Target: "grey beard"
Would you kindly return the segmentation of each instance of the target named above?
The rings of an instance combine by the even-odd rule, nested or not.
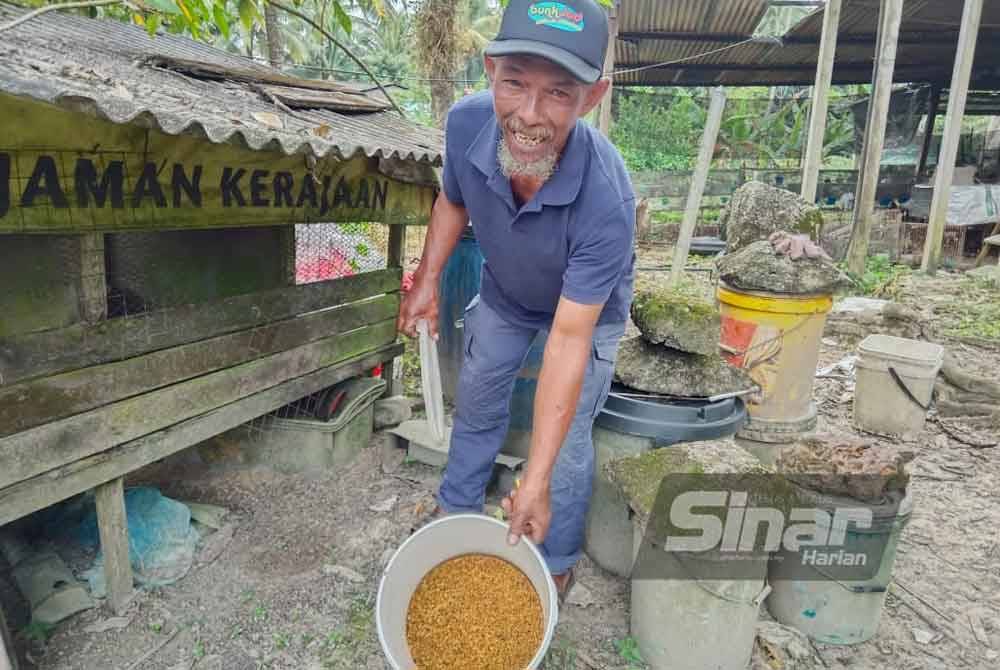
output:
[[[498,148],[498,158],[502,173],[508,178],[514,175],[539,179],[546,182],[555,172],[557,168],[558,155],[553,154],[533,162],[524,162],[517,159],[512,153],[506,141],[505,137],[501,136]]]

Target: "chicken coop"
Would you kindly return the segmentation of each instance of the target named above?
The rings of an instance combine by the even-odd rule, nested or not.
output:
[[[382,97],[342,83],[294,78],[245,58],[173,35],[149,36],[141,27],[51,13],[6,30],[0,52],[0,378],[0,524],[8,523],[85,491],[95,490],[112,604],[123,601],[132,588],[123,505],[124,475],[351,377],[371,372],[401,354],[396,332],[405,226],[426,224],[436,193],[443,138],[438,131],[408,122]],[[0,3],[0,24],[23,11]]]

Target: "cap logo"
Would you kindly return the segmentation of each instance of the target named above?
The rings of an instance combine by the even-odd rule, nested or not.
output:
[[[582,32],[585,25],[584,17],[582,13],[567,5],[560,2],[538,2],[529,6],[528,11],[530,17],[536,24],[570,32]]]

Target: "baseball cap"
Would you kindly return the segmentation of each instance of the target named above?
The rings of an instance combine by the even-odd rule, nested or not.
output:
[[[568,70],[574,77],[586,83],[594,83],[601,77],[608,43],[608,19],[604,10],[593,0],[544,1],[540,0],[510,0],[504,13],[500,30],[496,38],[484,49],[487,56],[532,55],[545,58]]]

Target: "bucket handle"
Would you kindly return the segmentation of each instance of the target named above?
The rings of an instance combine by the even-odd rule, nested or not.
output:
[[[901,377],[893,366],[888,366],[888,372],[898,386],[912,402],[925,411],[929,410],[930,404],[926,405],[919,401],[903,381]]]

